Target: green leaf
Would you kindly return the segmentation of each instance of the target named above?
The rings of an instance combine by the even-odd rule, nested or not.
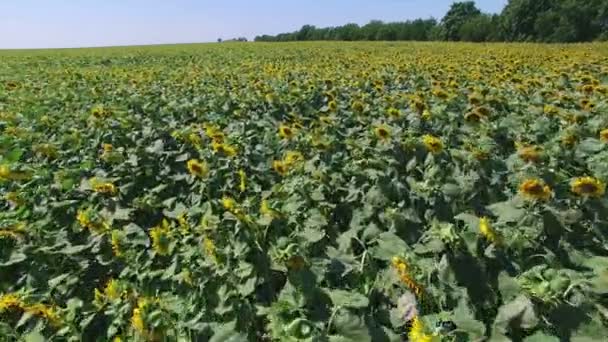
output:
[[[390,261],[394,256],[403,255],[406,251],[410,250],[406,242],[399,237],[393,233],[388,232],[380,235],[376,241],[378,245],[371,249],[372,252],[371,255],[376,258],[382,260]]]
[[[16,148],[2,155],[2,163],[11,164],[18,162],[21,157],[22,156],[24,151],[22,149]]]
[[[502,332],[506,332],[510,324],[514,321],[519,323],[519,327],[523,329],[533,329],[538,323],[538,319],[535,313],[533,304],[529,298],[524,295],[521,295],[512,301],[505,304],[498,309],[498,313],[495,319],[494,328]]]
[[[357,308],[364,308],[368,306],[369,302],[368,298],[359,293],[355,291],[335,290],[330,290],[329,295],[334,305],[338,307]]]
[[[481,338],[485,335],[486,328],[484,323],[476,320],[474,315],[469,307],[466,299],[462,298],[454,311],[453,315],[451,319],[456,325],[458,329],[467,332],[473,340]]]
[[[37,331],[33,331],[24,336],[24,341],[27,342],[45,342],[46,340],[44,336],[39,332]]]
[[[524,209],[518,208],[516,202],[513,200],[508,200],[510,201],[501,202],[493,204],[487,207],[493,214],[497,216],[499,221],[507,223],[513,222],[517,222],[522,219],[526,212]]]
[[[0,263],[0,267],[5,266],[9,266],[14,265],[26,260],[27,258],[28,257],[24,254],[19,252],[13,252],[10,257],[9,260],[3,263]]]
[[[515,278],[511,277],[504,271],[499,274],[498,279],[498,285],[502,298],[504,302],[508,302],[514,299],[520,292],[520,288],[519,284]]]
[[[554,336],[547,335],[540,331],[539,331],[534,334],[525,338],[523,341],[526,342],[558,342],[561,340],[560,339]]]
[[[315,243],[322,240],[325,236],[325,232],[322,231],[318,229],[312,228],[307,228],[303,231],[299,233],[300,236],[309,243]]]
[[[226,324],[221,325],[215,329],[215,332],[213,336],[208,342],[247,342],[247,336],[236,331],[236,322],[231,322]]]
[[[330,341],[339,341],[362,342],[371,342],[371,338],[369,331],[362,318],[351,313],[346,310],[341,310],[335,317],[332,325],[336,333],[330,336]]]
[[[583,156],[591,155],[595,154],[600,151],[605,147],[605,144],[600,141],[600,140],[593,138],[588,138],[580,142],[577,148],[577,154],[579,154]]]

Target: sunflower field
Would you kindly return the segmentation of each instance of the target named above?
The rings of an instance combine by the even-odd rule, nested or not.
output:
[[[310,43],[237,43],[67,50],[0,51],[0,341],[416,341],[599,341],[608,336],[608,149],[608,44],[567,45],[428,43]]]

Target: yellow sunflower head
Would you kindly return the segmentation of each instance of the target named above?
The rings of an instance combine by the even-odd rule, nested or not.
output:
[[[396,108],[392,107],[390,107],[387,111],[388,116],[394,119],[398,119],[401,115],[400,110]]]
[[[209,171],[207,163],[203,161],[202,162],[198,160],[194,159],[192,159],[187,162],[187,168],[190,174],[197,177],[205,177],[208,173]]]
[[[432,153],[435,154],[441,153],[444,147],[443,142],[438,138],[434,136],[430,135],[427,134],[422,137],[422,141],[427,150]]]
[[[533,179],[529,179],[520,184],[519,191],[525,198],[533,200],[548,200],[552,196],[552,192],[549,186],[545,184],[542,180],[534,178]]]
[[[288,165],[293,165],[298,163],[304,160],[304,156],[298,151],[287,151],[283,160],[284,163]]]
[[[582,177],[574,179],[571,183],[571,191],[581,196],[586,197],[593,197],[598,198],[604,195],[606,186],[605,183],[598,179],[591,177]]]
[[[391,130],[388,126],[384,125],[379,125],[374,128],[374,133],[378,139],[382,140],[386,140],[390,139],[391,135]]]
[[[229,211],[234,211],[237,207],[236,201],[231,197],[225,196],[222,199],[222,205],[224,208],[225,209]]]
[[[152,246],[155,252],[160,255],[169,255],[170,238],[169,223],[165,218],[161,224],[161,225],[154,227],[150,230],[150,236],[152,240]]]
[[[337,102],[334,100],[330,100],[327,105],[329,110],[333,112],[335,112],[338,108]]]
[[[287,174],[288,170],[288,165],[284,164],[286,163],[280,160],[275,160],[272,165],[274,170],[280,175],[283,176]]]
[[[353,101],[351,105],[351,108],[353,112],[357,113],[361,113],[364,111],[365,107],[364,103],[360,101]]]
[[[293,138],[295,134],[295,133],[294,129],[284,124],[281,124],[279,127],[279,136],[283,139],[289,140]]]
[[[608,143],[608,129],[605,129],[600,132],[600,140],[603,142]]]

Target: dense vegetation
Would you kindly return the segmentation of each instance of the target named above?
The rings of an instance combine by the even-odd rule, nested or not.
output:
[[[258,44],[228,43],[166,47],[0,52],[0,340],[41,341],[243,341],[479,341],[489,336],[495,341],[598,341],[608,335],[608,200],[604,194],[608,175],[608,46],[599,44],[569,46],[421,43],[332,43]]]
[[[303,26],[299,31],[272,36],[266,35],[256,37],[255,41],[305,41],[309,40],[384,41],[410,40],[417,41],[466,41],[479,42],[488,41],[583,42],[597,40],[608,40],[608,1],[602,0],[509,0],[501,14],[487,14],[480,11],[473,1],[459,2],[454,3],[448,12],[439,23],[434,19],[419,19],[411,21],[386,23],[375,20],[363,26],[351,23],[343,26],[324,28],[319,28],[309,25]]]

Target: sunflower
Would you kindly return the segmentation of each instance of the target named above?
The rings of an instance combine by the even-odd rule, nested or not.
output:
[[[442,140],[434,136],[430,135],[427,134],[422,137],[422,141],[427,150],[434,154],[438,154],[439,153],[443,150],[444,146]]]
[[[297,164],[304,160],[303,154],[298,151],[287,151],[284,157],[283,162],[285,165],[290,166]]]
[[[226,210],[231,212],[236,211],[237,207],[236,201],[233,198],[226,196],[225,195],[222,199],[222,205]]]
[[[106,285],[104,289],[104,293],[107,298],[111,300],[114,300],[120,298],[122,294],[122,285],[119,281],[114,279],[110,279]]]
[[[539,147],[535,146],[524,146],[519,149],[517,153],[520,159],[526,162],[531,163],[535,163],[540,161],[542,156],[541,154],[542,150]]]
[[[605,129],[600,132],[600,140],[603,142],[608,143],[608,129]]]
[[[421,114],[427,109],[426,105],[421,98],[415,98],[410,102],[410,106],[414,108],[417,113]]]
[[[417,316],[412,319],[412,324],[408,333],[408,340],[411,342],[432,342],[435,338],[431,335],[426,333],[426,329],[424,324],[422,320]]]
[[[351,108],[353,112],[358,113],[362,113],[364,110],[365,109],[365,105],[360,101],[353,101],[352,105],[351,103]]]
[[[111,245],[113,253],[116,257],[120,257],[123,255],[123,251],[124,239],[125,239],[124,235],[121,231],[117,230],[113,230],[111,233]]]
[[[603,196],[606,188],[605,183],[598,179],[591,177],[582,177],[574,179],[571,183],[571,191],[581,196],[586,197],[593,197],[598,198]]]
[[[379,125],[374,128],[374,133],[378,139],[379,138],[381,140],[386,140],[390,139],[391,135],[391,130],[388,126],[384,125]]]
[[[479,221],[479,230],[482,236],[488,241],[497,245],[500,243],[500,237],[496,231],[492,228],[490,220],[486,217],[482,217]]]
[[[581,90],[586,93],[589,94],[593,93],[595,89],[595,88],[592,84],[588,84],[583,86],[582,86]]]
[[[575,145],[578,141],[578,137],[574,134],[570,133],[565,135],[561,138],[561,144],[565,146],[566,147],[571,147]]]
[[[260,208],[260,214],[267,217],[273,218],[277,218],[281,215],[280,214],[270,206],[268,200],[264,199],[261,203]]]
[[[399,109],[392,107],[390,107],[387,111],[388,116],[394,119],[398,119],[399,118],[401,114]]]
[[[205,254],[209,257],[217,264],[218,260],[216,250],[217,249],[215,243],[212,239],[207,236],[206,235],[203,239],[203,247]]]
[[[93,190],[98,193],[103,194],[109,195],[113,196],[117,194],[118,191],[117,188],[113,183],[109,182],[105,182],[94,177],[94,178],[90,179],[89,181]]]
[[[223,154],[229,157],[233,157],[236,156],[237,152],[236,148],[231,145],[223,143],[219,143],[215,141],[212,142],[212,147],[215,152]]]
[[[401,281],[418,297],[422,296],[423,290],[422,286],[417,283],[412,277],[410,268],[406,261],[402,258],[396,256],[393,257],[391,262],[393,267],[396,271]]]
[[[478,112],[474,110],[473,111],[467,112],[464,117],[466,122],[473,123],[479,123],[483,118],[483,116]]]
[[[0,297],[0,313],[2,313],[7,310],[9,310],[15,308],[21,308],[23,304],[21,299],[19,295],[11,293],[7,293],[9,294],[5,294]]]
[[[525,197],[532,200],[548,200],[552,195],[551,188],[547,185],[543,181],[539,179],[534,178],[532,179],[528,179],[521,183],[519,188],[519,192]]]
[[[282,176],[286,175],[288,171],[288,167],[284,162],[279,160],[275,160],[272,165],[273,169],[279,174]]]
[[[207,163],[203,161],[202,163],[201,161],[194,159],[192,159],[187,162],[187,168],[190,174],[197,177],[205,177],[208,173],[209,171]]]
[[[546,104],[548,105],[544,105],[543,109],[543,113],[549,115],[555,115],[559,113],[559,109],[556,107],[552,105]]]
[[[476,106],[480,105],[483,100],[483,96],[481,94],[477,93],[473,93],[468,96],[469,105],[470,104]]]
[[[289,140],[293,138],[295,134],[294,129],[284,124],[281,124],[279,127],[279,136],[283,139]]]
[[[169,248],[171,240],[170,239],[169,223],[165,218],[160,225],[155,227],[150,230],[150,234],[152,241],[152,245],[155,252],[160,255],[165,256],[169,254]]]
[[[327,105],[329,110],[333,112],[337,111],[338,107],[337,102],[334,100],[330,100]]]
[[[240,169],[238,172],[239,178],[239,189],[241,192],[245,192],[246,188],[246,174],[244,170]]]
[[[435,96],[443,100],[447,99],[449,96],[449,94],[444,90],[440,88],[435,88],[432,92],[434,96]]]

